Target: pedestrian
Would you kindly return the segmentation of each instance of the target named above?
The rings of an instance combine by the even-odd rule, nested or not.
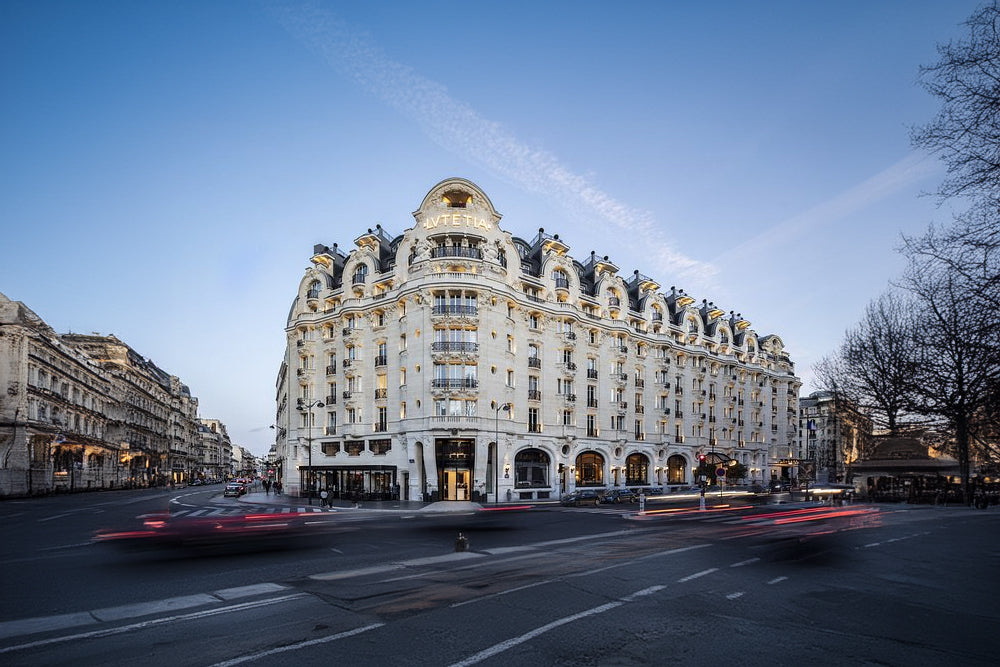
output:
[[[321,502],[321,506],[326,506],[328,501],[329,495],[327,490],[323,489],[320,493]]]
[[[265,489],[266,495],[269,495],[271,486],[271,482],[270,479],[264,479],[263,481],[263,485]]]
[[[282,492],[282,486],[283,486],[280,480],[275,480],[274,485],[275,495],[280,495]]]

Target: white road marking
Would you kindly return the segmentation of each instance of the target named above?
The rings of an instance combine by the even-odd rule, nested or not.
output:
[[[780,576],[778,577],[773,579],[767,582],[769,586],[777,583],[779,583],[788,579],[788,577],[784,576]]]
[[[465,667],[478,663],[543,634],[553,629],[586,617],[602,613],[626,604],[620,600],[602,605],[570,616],[559,619],[529,632],[494,645],[450,666],[453,667]]]
[[[716,572],[719,568],[711,568],[682,578],[678,580],[677,579],[678,583],[683,583]]]
[[[157,618],[117,627],[35,641],[24,644],[0,648],[0,654],[82,639],[111,636],[173,622],[190,620],[251,609],[308,597],[307,593],[296,593],[287,596],[243,603],[186,614]]]
[[[729,567],[734,568],[739,567],[753,563],[759,561],[760,559],[755,557],[750,559],[731,564]]]
[[[227,667],[249,661],[258,660],[265,657],[289,651],[330,642],[360,634],[383,626],[383,622],[369,625],[325,637],[306,641],[291,645],[279,647],[255,654],[217,663],[210,667]]]
[[[733,592],[735,593],[728,594],[726,597],[731,600],[738,599],[738,598],[743,596],[745,592]]]

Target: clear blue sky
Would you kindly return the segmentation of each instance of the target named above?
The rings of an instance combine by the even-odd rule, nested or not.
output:
[[[25,303],[58,331],[113,333],[187,383],[200,401],[202,416],[222,419],[236,442],[262,455],[273,440],[274,386],[283,353],[286,314],[315,243],[347,245],[377,222],[394,235],[404,232],[425,193],[444,177],[464,176],[481,186],[504,216],[501,227],[528,239],[541,227],[567,241],[574,257],[607,253],[626,275],[635,270],[744,315],[758,333],[782,336],[809,391],[813,364],[831,350],[903,264],[894,250],[902,233],[914,234],[951,216],[929,196],[944,174],[936,160],[911,150],[907,128],[930,120],[938,104],[916,84],[919,65],[936,61],[936,44],[964,36],[963,22],[978,3],[954,0],[659,2],[184,2],[5,0],[0,5],[0,250],[0,292]]]

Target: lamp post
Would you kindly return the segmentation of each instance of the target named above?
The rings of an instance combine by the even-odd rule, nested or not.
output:
[[[309,505],[312,505],[312,477],[313,473],[312,468],[311,457],[311,453],[312,411],[312,407],[323,407],[324,403],[318,399],[303,405],[301,409],[307,410],[307,446],[308,460],[306,478],[308,498]]]
[[[494,468],[495,476],[495,484],[494,488],[495,496],[495,504],[498,504],[500,500],[499,491],[499,468],[500,464],[499,451],[499,411],[505,411],[509,413],[511,407],[511,403],[505,403],[495,408],[495,464]]]

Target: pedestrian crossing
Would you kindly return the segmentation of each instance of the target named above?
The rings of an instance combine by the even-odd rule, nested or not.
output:
[[[249,513],[256,514],[302,514],[332,512],[336,510],[328,508],[304,506],[300,507],[280,506],[265,507],[257,506],[250,513],[246,507],[231,507],[184,509],[171,512],[171,518],[208,518],[238,516],[243,516]]]

